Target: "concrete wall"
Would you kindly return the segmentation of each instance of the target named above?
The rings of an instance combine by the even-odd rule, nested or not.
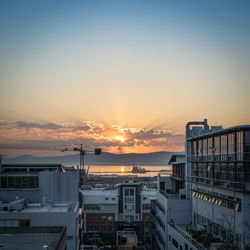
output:
[[[34,213],[16,212],[17,213],[9,212],[3,212],[1,213],[0,214],[0,220],[7,220],[5,219],[12,220],[30,220],[30,226],[66,226],[67,228],[67,249],[74,250],[78,249],[77,248],[77,244],[78,238],[76,234],[78,225],[77,220],[77,213],[75,212],[60,213],[58,212],[52,213],[48,213],[38,212]],[[73,236],[73,239],[69,239],[70,236]]]
[[[42,202],[42,197],[46,197],[47,200],[60,201],[78,201],[78,171],[71,171],[69,172],[39,172],[39,188],[31,189],[0,189],[0,200],[6,202],[10,202],[17,199],[15,197],[22,198],[27,198],[29,202]]]
[[[79,175],[78,171],[72,171],[68,172],[40,172],[39,177],[40,195],[40,199],[42,199],[42,197],[46,197],[47,200],[51,200],[59,202],[62,201],[78,201],[78,185]]]

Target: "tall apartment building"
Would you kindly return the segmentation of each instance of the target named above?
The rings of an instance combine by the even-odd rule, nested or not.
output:
[[[59,164],[1,164],[0,169],[0,227],[23,227],[27,228],[42,227],[65,227],[67,239],[67,249],[75,250],[80,248],[81,232],[81,225],[82,217],[78,202],[79,196],[78,186],[79,176],[78,170],[68,169]]]
[[[250,242],[250,195],[249,191],[250,181],[250,126],[241,126],[225,129],[218,127],[209,127],[206,120],[199,122],[189,122],[186,127],[186,147],[185,166],[180,159],[175,159],[174,155],[170,161],[173,167],[173,174],[169,177],[158,177],[158,183],[159,189],[157,194],[157,198],[151,201],[152,222],[152,230],[154,237],[155,249],[186,249],[184,250],[207,249],[213,245],[213,249],[248,249]],[[185,219],[175,215],[182,205],[180,202],[176,209],[170,206],[174,195],[179,188],[179,199],[185,192],[187,204],[183,205],[183,209],[182,214],[186,214]],[[185,185],[185,191],[181,188]],[[185,173],[183,178],[183,168]]]
[[[191,151],[187,156],[188,162],[191,164],[192,174],[188,177],[191,183],[192,199],[192,223],[196,228],[204,229],[209,233],[227,243],[228,248],[235,246],[241,249],[250,244],[250,126],[238,126],[189,138],[188,141],[191,147]]]

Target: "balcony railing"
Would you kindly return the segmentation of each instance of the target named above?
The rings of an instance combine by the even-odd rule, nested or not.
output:
[[[172,173],[170,176],[170,178],[177,180],[183,181],[184,179],[184,175],[182,174],[178,174]]]
[[[169,222],[168,221],[169,226],[175,230],[177,232],[184,238],[188,241],[196,248],[200,250],[203,250],[208,249],[206,248],[201,244],[197,241],[192,238],[188,233],[173,223]]]
[[[231,153],[225,154],[221,154],[203,155],[190,155],[186,158],[190,162],[229,162],[246,161],[250,161],[250,153],[248,152],[244,153],[235,153],[229,154]]]
[[[181,199],[180,194],[178,193],[169,193],[161,189],[160,192],[162,195],[168,199]]]
[[[245,187],[245,182],[243,181],[234,181],[222,179],[217,179],[209,178],[198,176],[188,176],[188,181],[194,183],[198,183],[213,186],[220,187],[228,189],[238,190],[240,191],[244,191]]]

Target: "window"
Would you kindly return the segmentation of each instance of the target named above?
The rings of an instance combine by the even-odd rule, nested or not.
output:
[[[26,227],[30,226],[30,220],[19,220],[19,227]]]
[[[113,221],[113,216],[108,216],[108,221]]]
[[[150,208],[150,204],[143,204],[142,207],[143,210],[149,210]]]
[[[7,177],[1,177],[1,188],[7,188]]]
[[[101,208],[101,206],[97,204],[85,204],[84,207],[85,210],[100,210]]]
[[[188,246],[185,242],[185,250],[188,250]]]
[[[207,146],[208,140],[207,139],[203,139],[203,155],[207,155]]]
[[[172,239],[172,243],[178,250],[178,243],[173,237]]]
[[[92,221],[92,215],[87,215],[86,218],[87,216],[86,220],[89,222]]]
[[[33,188],[38,188],[38,176],[22,176],[19,175],[15,176],[2,176],[1,179],[1,188],[24,188],[28,189]]]

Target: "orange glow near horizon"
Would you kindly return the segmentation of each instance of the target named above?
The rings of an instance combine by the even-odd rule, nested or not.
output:
[[[0,121],[0,145],[9,145],[10,149],[12,147],[49,148],[72,148],[76,145],[82,144],[85,149],[102,148],[102,152],[119,153],[147,153],[159,151],[168,151],[177,152],[184,151],[184,134],[178,134],[162,129],[152,129],[123,127],[119,125],[105,125],[100,123],[88,121],[81,124],[63,123],[50,123],[46,124],[23,122],[12,122]],[[0,149],[0,154],[10,154],[4,149]],[[31,150],[31,154],[38,154]],[[16,155],[18,150],[14,151]]]

